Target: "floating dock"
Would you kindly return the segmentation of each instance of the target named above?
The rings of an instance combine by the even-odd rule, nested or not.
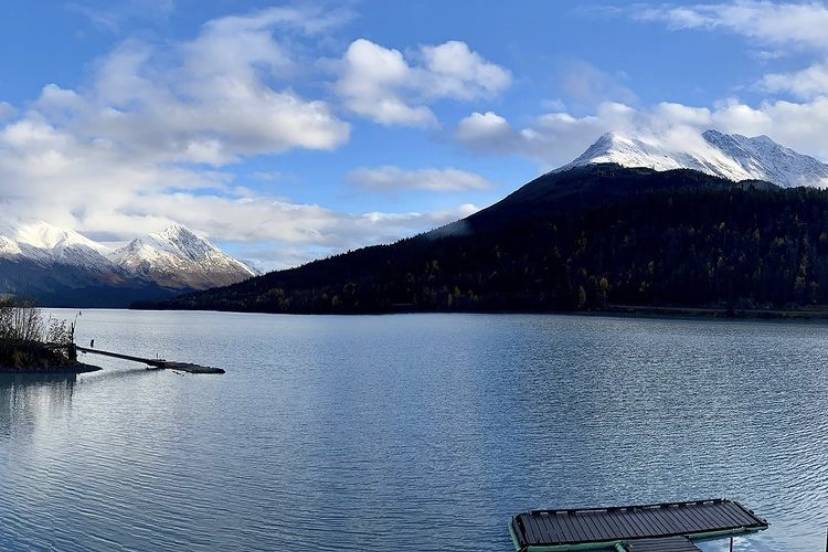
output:
[[[130,361],[142,363],[146,365],[151,369],[166,369],[199,374],[224,374],[225,370],[218,368],[201,366],[196,364],[164,360],[165,359],[153,359],[140,357],[75,345],[75,349],[80,352],[87,354],[94,354]]]
[[[566,552],[583,550],[622,552],[700,552],[692,541],[729,537],[767,529],[768,523],[737,502],[724,499],[601,508],[550,510],[534,510],[514,516],[508,528],[517,552]]]

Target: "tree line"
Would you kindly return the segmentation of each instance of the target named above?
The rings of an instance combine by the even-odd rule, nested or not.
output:
[[[611,305],[680,306],[756,309],[828,305],[828,192],[815,189],[725,185],[697,174],[688,176],[692,185],[631,187],[622,194],[603,193],[617,175],[595,188],[578,187],[577,201],[556,199],[545,205],[529,185],[534,207],[514,201],[496,207],[450,232],[434,232],[382,246],[370,247],[319,261],[295,269],[271,273],[234,286],[183,296],[163,305],[167,307],[297,313],[345,313],[415,311],[570,311],[602,309]],[[624,173],[632,181],[649,179]]]

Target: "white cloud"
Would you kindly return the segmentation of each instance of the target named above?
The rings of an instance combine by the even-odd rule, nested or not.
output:
[[[88,89],[79,91],[62,90],[55,86],[46,87],[35,108],[46,113],[74,135],[90,141],[104,142],[134,155],[172,162],[206,163],[218,166],[235,161],[244,156],[281,152],[292,148],[333,149],[348,140],[349,126],[336,118],[326,101],[304,99],[292,90],[273,87],[274,75],[289,71],[293,63],[288,50],[273,38],[274,24],[297,25],[295,12],[266,10],[245,18],[229,17],[207,23],[195,40],[164,49],[147,43],[133,40],[125,42],[98,63],[94,79]]]
[[[423,81],[420,85],[422,94],[430,98],[439,98],[444,97],[462,100],[469,100],[492,97],[508,87],[511,83],[511,76],[508,70],[485,60],[477,53],[471,50],[463,41],[449,41],[440,45],[432,46],[423,46],[421,50],[424,71],[420,71],[419,78]]]
[[[127,39],[95,64],[89,80],[72,90],[52,83],[43,87],[39,97],[18,113],[9,104],[0,104],[0,207],[9,219],[28,220],[39,219],[114,241],[161,229],[171,222],[180,222],[217,241],[239,241],[287,248],[284,256],[277,251],[270,258],[283,258],[277,265],[413,234],[448,222],[469,212],[467,205],[436,213],[345,213],[315,205],[297,203],[243,187],[227,170],[227,165],[260,154],[275,154],[291,149],[331,150],[348,141],[350,126],[338,118],[327,101],[304,97],[288,86],[292,76],[303,70],[287,34],[301,41],[309,33],[319,33],[342,21],[343,15],[295,8],[271,8],[243,16],[226,17],[206,23],[192,41],[162,44]],[[253,178],[281,177],[274,173]]]
[[[307,100],[288,88],[279,89],[272,85],[273,75],[292,66],[290,54],[274,37],[275,25],[286,25],[311,31],[323,25],[302,19],[304,13],[290,9],[270,9],[242,17],[229,17],[208,22],[193,41],[163,47],[130,39],[97,62],[92,82],[74,91],[54,84],[47,85],[29,109],[0,128],[0,165],[6,168],[4,185],[38,189],[30,174],[53,174],[55,181],[43,184],[55,189],[67,188],[76,176],[79,182],[100,183],[102,173],[119,174],[101,188],[151,191],[179,187],[181,178],[169,178],[170,173],[186,175],[190,186],[212,184],[203,171],[187,166],[204,163],[218,167],[250,155],[278,153],[293,148],[332,150],[348,140],[349,125],[337,118],[325,101]],[[125,178],[124,171],[131,171],[132,178]],[[56,167],[70,172],[58,173]]]
[[[342,74],[336,86],[338,93],[343,97],[346,107],[355,113],[369,118],[379,123],[389,125],[398,124],[410,126],[428,126],[436,123],[436,118],[428,107],[421,105],[409,105],[402,96],[402,88],[409,86],[414,79],[413,72],[399,51],[387,49],[363,38],[353,42],[346,52],[342,61]]]
[[[455,131],[455,138],[461,143],[474,149],[491,152],[507,152],[516,149],[516,142],[520,140],[520,136],[516,134],[507,120],[493,111],[489,111],[484,113],[474,112],[460,121]]]
[[[715,29],[729,31],[776,46],[793,46],[828,51],[828,35],[825,31],[828,26],[828,6],[820,2],[797,2],[777,3],[765,1],[738,0],[728,3],[697,4],[679,7],[669,5],[655,6],[644,6],[640,5],[633,9],[635,17],[642,20],[664,22],[676,29]]]
[[[182,192],[171,194],[157,194],[141,196],[135,199],[129,211],[122,211],[114,217],[106,214],[99,219],[93,216],[86,220],[85,230],[94,232],[115,229],[134,232],[137,225],[148,230],[176,221],[196,229],[206,229],[206,234],[223,240],[247,242],[269,240],[301,245],[321,246],[336,251],[346,248],[393,240],[450,222],[469,213],[469,206],[464,204],[456,208],[438,212],[415,212],[393,213],[378,212],[360,213],[344,213],[312,204],[294,203],[284,199],[264,196],[228,196],[203,195]]]
[[[655,7],[638,5],[632,9],[633,16],[641,20],[663,22],[675,29],[700,29],[731,32],[750,39],[751,46],[770,45],[772,50],[760,49],[755,53],[761,60],[772,60],[794,51],[811,51],[824,60],[828,53],[828,5],[821,2],[777,2],[746,0],[738,0],[730,3],[698,4],[680,7],[665,5]],[[797,98],[808,100],[828,95],[828,62],[820,61],[798,71],[766,74],[756,85],[759,90],[772,93],[787,93]]]
[[[565,163],[579,154],[610,126],[620,128],[629,126],[628,120],[635,111],[625,105],[610,102],[599,105],[599,114],[580,117],[576,117],[567,113],[559,112],[547,113],[533,119],[530,124],[522,128],[514,128],[507,119],[493,112],[480,113],[476,111],[459,122],[454,135],[457,141],[473,150],[489,153],[514,154],[523,155],[541,161],[545,167],[555,166]]]
[[[548,113],[535,118],[523,128],[515,128],[503,117],[494,113],[473,113],[461,121],[455,130],[455,140],[473,150],[508,155],[522,155],[539,161],[544,168],[552,168],[567,163],[579,155],[602,134],[608,131],[633,133],[639,136],[657,135],[660,140],[673,141],[678,149],[693,148],[700,131],[713,128],[726,132],[750,136],[765,135],[798,151],[828,160],[828,97],[821,96],[810,101],[800,103],[787,101],[765,101],[754,107],[733,98],[720,102],[710,108],[689,106],[676,103],[661,103],[646,109],[636,109],[622,104],[607,102],[600,104],[594,114],[578,117],[565,113]]]
[[[390,242],[438,227],[469,215],[479,209],[476,205],[460,204],[454,208],[431,212],[413,212],[391,213],[384,212],[346,213],[311,204],[299,204],[278,198],[258,196],[223,197],[182,192],[173,194],[156,194],[136,197],[128,209],[109,214],[98,212],[87,218],[81,230],[91,233],[114,233],[124,235],[156,230],[172,222],[182,223],[214,239],[237,242],[254,251],[245,254],[269,269],[293,266],[318,258],[369,245]]]
[[[796,97],[806,99],[828,94],[828,63],[816,63],[805,69],[789,73],[772,73],[764,76],[760,83],[760,88],[773,93],[784,92],[790,93]]]
[[[74,91],[51,84],[44,87],[39,98],[25,111],[0,125],[0,197],[5,204],[14,203],[19,216],[36,216],[70,226],[85,225],[85,220],[131,209],[137,199],[178,190],[204,189],[223,194],[228,176],[193,165],[203,163],[217,167],[250,155],[276,153],[292,148],[331,149],[347,141],[349,126],[335,117],[326,103],[302,98],[288,89],[281,90],[270,87],[267,72],[283,67],[283,50],[273,38],[274,13],[266,10],[248,17],[242,24],[232,18],[209,22],[194,41],[162,48],[142,42],[128,40],[98,62],[92,81]],[[234,57],[213,56],[215,63],[207,64],[202,54],[228,47],[232,40],[227,28],[234,28],[234,37],[248,48],[234,50]]]
[[[352,184],[363,188],[381,191],[412,189],[446,192],[450,192],[485,189],[491,187],[491,183],[480,175],[454,168],[434,169],[405,170],[394,166],[369,167],[357,168],[348,175],[348,179]]]
[[[365,39],[358,39],[351,43],[339,64],[339,77],[335,88],[349,110],[384,125],[431,126],[438,122],[429,105],[433,101],[444,98],[463,100],[492,97],[511,85],[511,75],[507,70],[484,59],[462,42],[452,41],[437,46],[422,46],[411,64],[399,50],[387,48]]]

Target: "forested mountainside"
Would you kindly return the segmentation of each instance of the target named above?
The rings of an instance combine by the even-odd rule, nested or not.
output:
[[[733,182],[688,169],[661,172],[608,165],[592,165],[542,176],[491,207],[440,229],[389,245],[369,247],[291,269],[269,273],[235,285],[184,295],[169,301],[138,305],[153,308],[202,309],[297,313],[356,313],[411,311],[533,311],[601,309],[612,304],[757,308],[828,304],[828,192],[812,188],[779,188],[765,182]]]

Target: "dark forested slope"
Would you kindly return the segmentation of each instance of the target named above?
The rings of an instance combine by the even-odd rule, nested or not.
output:
[[[828,192],[812,189],[780,189],[764,182],[735,183],[688,170],[664,172],[597,165],[542,176],[489,208],[443,228],[389,245],[369,247],[288,270],[270,273],[236,285],[183,296],[146,307],[309,313],[421,311],[562,310],[596,309],[611,304],[756,308],[828,304]]]

